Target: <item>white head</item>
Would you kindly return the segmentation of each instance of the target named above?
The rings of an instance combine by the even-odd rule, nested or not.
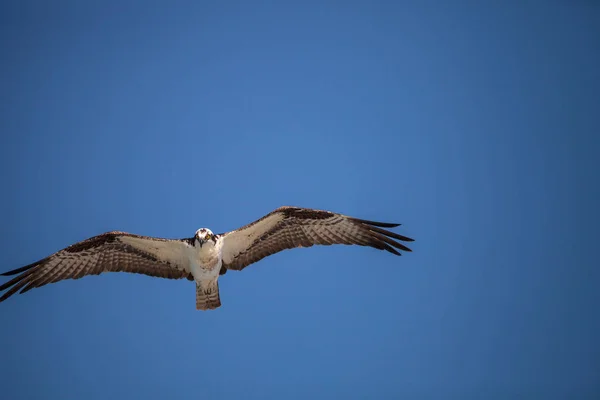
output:
[[[217,238],[210,229],[206,228],[201,228],[196,231],[195,235],[195,239],[199,242],[201,248],[206,242],[211,242],[215,244]]]

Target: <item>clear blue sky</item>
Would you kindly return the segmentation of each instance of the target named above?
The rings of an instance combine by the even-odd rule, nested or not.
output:
[[[400,257],[362,247],[325,247],[279,253],[241,272],[230,272],[220,280],[222,308],[215,312],[196,312],[194,284],[125,274],[109,274],[46,286],[0,304],[0,388],[5,399],[143,399],[334,398],[532,398],[600,398],[600,274],[596,252],[598,235],[600,98],[600,8],[595,1],[507,2],[502,6],[471,2],[221,2],[162,2],[4,1],[0,7],[1,92],[0,161],[2,176],[1,271],[28,264],[76,241],[110,230],[174,238],[191,236],[199,226],[222,232],[244,225],[283,204],[323,208],[363,218],[403,223],[398,232],[415,238],[414,252]]]

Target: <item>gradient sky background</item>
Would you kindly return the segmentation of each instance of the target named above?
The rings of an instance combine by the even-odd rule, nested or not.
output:
[[[363,218],[403,223],[398,232],[415,238],[414,252],[399,258],[373,249],[341,246],[294,250],[275,255],[241,272],[230,272],[220,280],[223,307],[215,312],[196,312],[194,284],[125,274],[111,274],[48,285],[0,304],[0,386],[5,399],[206,398],[455,398],[600,398],[600,273],[597,256],[599,187],[600,77],[600,8],[596,1],[569,2],[520,2],[494,7],[472,2],[288,2],[79,2],[5,1],[0,5],[1,99],[0,166],[3,178],[1,271],[31,263],[76,241],[113,229],[170,238],[190,237],[199,226],[222,232],[241,226],[284,204],[324,208]]]

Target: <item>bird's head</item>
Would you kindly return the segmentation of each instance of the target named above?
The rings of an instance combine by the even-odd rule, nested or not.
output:
[[[216,237],[210,229],[206,228],[201,228],[196,231],[195,237],[198,242],[199,242],[201,248],[205,243],[206,243],[211,241],[216,244]]]

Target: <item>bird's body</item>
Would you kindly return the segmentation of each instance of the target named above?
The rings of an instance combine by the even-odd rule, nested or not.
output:
[[[193,238],[177,239],[163,239],[115,231],[102,234],[74,244],[37,262],[3,274],[18,276],[0,286],[0,291],[7,290],[0,298],[0,303],[17,292],[24,293],[31,289],[66,279],[77,279],[87,275],[121,271],[144,274],[157,277],[176,279],[186,278],[196,282],[196,308],[202,310],[218,308],[221,304],[219,295],[218,278],[229,270],[241,270],[265,257],[286,249],[316,245],[353,244],[372,247],[399,255],[398,250],[411,251],[397,240],[412,241],[411,239],[384,229],[399,225],[358,219],[327,211],[294,207],[281,207],[256,221],[236,230],[221,234],[214,234],[207,228],[198,229]]]
[[[203,233],[207,233],[215,240],[208,240],[200,246],[191,246],[188,250],[190,257],[190,267],[191,273],[196,283],[196,303],[197,309],[207,309],[216,308],[221,305],[218,289],[218,279],[222,265],[222,238],[215,236],[210,230],[203,228],[196,233],[199,238]]]

